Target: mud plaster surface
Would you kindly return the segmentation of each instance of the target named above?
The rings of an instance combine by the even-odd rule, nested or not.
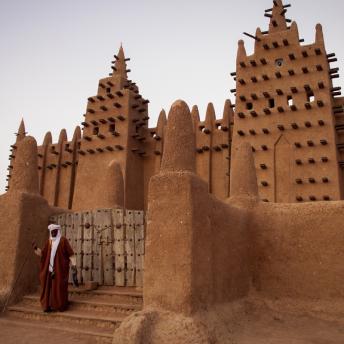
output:
[[[113,344],[165,344],[169,343],[188,344],[321,344],[344,344],[344,321],[342,304],[327,303],[314,301],[310,304],[286,300],[273,302],[251,297],[242,301],[216,307],[207,312],[200,313],[193,318],[165,312],[159,312],[152,310],[147,310],[130,316],[115,333]],[[139,327],[140,340],[135,332]]]

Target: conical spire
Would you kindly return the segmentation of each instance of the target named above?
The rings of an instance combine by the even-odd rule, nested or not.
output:
[[[207,129],[212,130],[212,129],[214,126],[216,119],[215,110],[213,105],[210,101],[210,103],[208,103],[206,113],[205,120],[205,124]]]
[[[46,146],[52,143],[52,135],[50,131],[48,131],[45,135],[43,142],[43,145]]]
[[[9,185],[10,187],[10,191],[19,191],[21,192],[38,194],[39,192],[38,174],[37,149],[37,145],[36,140],[32,137],[29,136],[24,138],[20,141],[18,145],[16,157],[13,167],[13,171]]]
[[[65,141],[67,141],[67,133],[65,129],[62,129],[60,132],[59,138],[58,142],[61,143]]]
[[[256,32],[255,37],[259,38],[255,40],[255,51],[257,51],[259,46],[261,46],[260,41],[261,43],[262,36],[263,36],[260,28],[258,27],[256,30]]]
[[[197,105],[194,105],[192,108],[191,114],[193,123],[193,125],[195,129],[196,130],[198,126],[200,121],[199,110]]]
[[[247,55],[245,47],[245,44],[243,40],[239,40],[238,42],[237,59],[236,61],[237,65],[241,62],[242,62],[242,60],[246,59]]]
[[[121,43],[117,56],[116,54],[115,57],[115,65],[113,68],[113,76],[119,76],[123,78],[127,79],[127,71],[126,60],[127,60],[125,57],[124,50]]]
[[[195,172],[195,137],[193,129],[193,125],[190,111],[188,106],[183,100],[179,100],[173,103],[169,112],[167,125],[166,129],[164,149],[161,166],[161,172],[180,172],[184,171]]]
[[[297,23],[294,21],[293,21],[290,26],[290,32],[294,34],[296,41],[299,42],[299,32]]]
[[[157,127],[162,127],[166,125],[167,121],[166,113],[164,109],[162,109],[160,113],[158,118]]]
[[[162,109],[159,115],[159,117],[157,123],[157,133],[160,137],[163,136],[164,130],[165,127],[167,123],[167,119],[165,110],[163,109]]]
[[[318,44],[324,44],[324,38],[323,34],[322,25],[318,23],[316,26],[316,30],[315,43]]]
[[[228,98],[225,102],[224,106],[222,122],[222,125],[228,128],[229,130],[232,120],[233,122],[233,110],[231,104],[231,102]]]
[[[72,140],[73,143],[74,141],[74,143],[81,138],[81,131],[80,126],[76,126],[74,132]]]
[[[285,16],[286,10],[283,5],[282,0],[273,0],[274,5],[272,9],[272,13],[270,19],[269,30],[270,34],[272,32],[282,31],[287,29],[287,25]]]
[[[24,120],[22,118],[17,134],[16,142],[18,142],[25,138],[26,136]]]

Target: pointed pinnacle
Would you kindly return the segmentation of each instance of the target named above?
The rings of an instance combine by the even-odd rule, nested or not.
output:
[[[115,55],[116,59],[115,61],[115,65],[113,68],[113,76],[120,76],[123,78],[127,79],[127,75],[126,62],[124,51],[122,44],[121,45],[117,55]]]
[[[18,142],[22,140],[22,139],[26,137],[25,126],[23,117],[22,119],[17,133],[17,137],[16,142]]]
[[[285,30],[287,29],[285,14],[286,11],[283,5],[282,0],[273,0],[274,5],[272,9],[272,14],[270,15],[264,15],[270,17],[269,32],[273,32]]]

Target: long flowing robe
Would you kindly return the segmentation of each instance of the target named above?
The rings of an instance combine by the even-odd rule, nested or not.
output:
[[[42,251],[41,258],[40,276],[41,290],[41,295],[40,300],[43,310],[52,309],[62,311],[66,309],[68,305],[68,287],[69,269],[70,257],[74,255],[74,253],[67,239],[62,236],[57,249],[54,261],[54,269],[55,275],[52,280],[51,275],[49,272],[49,265],[51,250],[51,241],[48,239]]]

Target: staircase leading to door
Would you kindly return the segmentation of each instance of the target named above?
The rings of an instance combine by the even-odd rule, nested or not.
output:
[[[142,309],[142,292],[134,288],[124,287],[99,287],[97,290],[87,291],[81,288],[69,289],[69,295],[70,307],[64,312],[57,312],[45,313],[41,310],[38,294],[29,295],[25,296],[21,302],[13,306],[9,307],[4,317],[0,318],[0,322],[4,324],[20,326],[27,326],[39,329],[45,328],[46,329],[72,333],[86,338],[92,338],[95,343],[112,343],[113,332],[127,316],[134,312]]]

